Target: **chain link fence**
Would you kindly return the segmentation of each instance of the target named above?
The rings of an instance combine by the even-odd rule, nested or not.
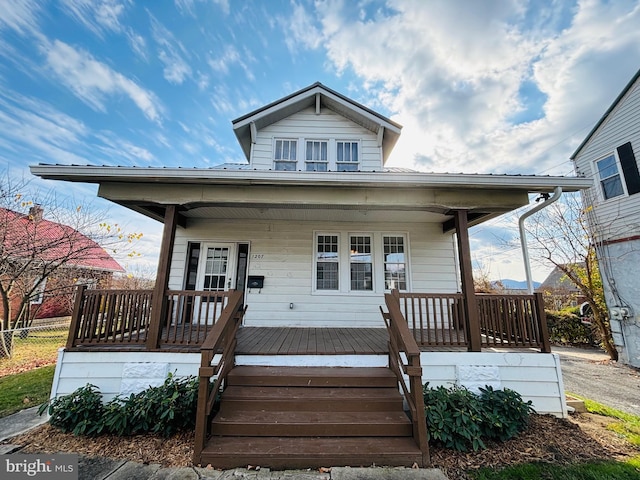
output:
[[[4,337],[5,345],[10,345],[11,353],[9,357],[0,357],[0,376],[18,371],[22,371],[48,364],[55,363],[58,349],[66,344],[71,317],[59,317],[44,319],[35,319],[29,327],[10,330],[5,330],[0,333]]]

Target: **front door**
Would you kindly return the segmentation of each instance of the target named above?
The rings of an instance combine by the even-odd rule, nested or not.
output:
[[[200,272],[200,276],[198,284],[198,290],[211,291],[227,291],[235,285],[235,280],[236,244],[215,243],[217,244],[204,244],[201,253],[200,263],[203,267]]]
[[[227,291],[235,287],[236,265],[236,245],[231,243],[204,243],[200,253],[200,265],[197,283],[197,290],[216,292]],[[220,304],[216,305],[214,303],[216,297],[200,297],[195,306],[198,313],[196,317],[202,322],[213,324],[219,312]]]

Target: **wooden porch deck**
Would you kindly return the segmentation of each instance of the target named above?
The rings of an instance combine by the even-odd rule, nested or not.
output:
[[[253,355],[337,355],[372,354],[388,354],[388,334],[385,328],[310,328],[270,327],[243,327],[238,330],[237,339],[236,354]]]

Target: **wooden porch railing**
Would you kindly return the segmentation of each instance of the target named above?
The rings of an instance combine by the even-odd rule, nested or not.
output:
[[[194,445],[193,463],[197,465],[201,463],[201,455],[206,443],[210,423],[209,419],[217,397],[229,371],[233,368],[234,364],[237,331],[247,307],[242,308],[243,292],[239,291],[230,291],[227,304],[221,314],[219,319],[210,331],[201,347],[201,365],[199,369],[199,386]],[[211,365],[214,361],[214,356],[217,356],[215,365]],[[215,380],[211,386],[211,380],[215,376]]]
[[[101,345],[144,346],[150,333],[150,325],[153,290],[87,290],[85,286],[79,286],[77,291],[68,340],[66,347],[70,348],[85,345]],[[168,290],[165,295],[166,307],[166,317],[159,330],[159,348],[175,346],[200,346],[228,305],[230,292]]]
[[[423,346],[457,346],[468,347],[468,342],[465,325],[466,320],[462,303],[464,299],[462,293],[452,294],[433,294],[398,292],[397,296],[399,300],[401,311],[418,345]]]
[[[165,345],[200,345],[204,340],[220,317],[228,304],[229,292],[222,291],[218,292],[183,290],[167,290],[166,295],[167,308],[165,321],[160,336],[160,346]]]
[[[396,375],[408,405],[413,426],[413,437],[422,454],[422,466],[430,466],[430,458],[422,386],[422,370],[420,362],[420,351],[413,335],[409,330],[406,320],[401,312],[398,291],[394,290],[391,294],[385,294],[385,302],[389,312],[385,313],[381,307],[380,309],[389,333],[389,366]]]
[[[482,336],[482,347],[539,348],[541,352],[550,353],[550,345],[545,312],[541,292],[531,295],[503,295],[483,294],[477,295],[477,300],[479,312],[479,320]]]
[[[67,349],[82,344],[114,344],[137,345],[144,344],[149,324],[152,290],[87,290],[85,286],[78,286],[67,344]]]
[[[508,348],[536,348],[545,353],[550,352],[549,339],[542,295],[538,293],[532,295],[497,295],[475,294],[478,311],[481,347]],[[462,294],[452,294],[397,292],[402,315],[407,320],[410,331],[420,347],[465,347],[470,350],[468,321],[465,317],[463,304],[465,300]]]

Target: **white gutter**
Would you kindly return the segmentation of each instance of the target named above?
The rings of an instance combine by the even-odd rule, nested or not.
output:
[[[526,212],[520,217],[519,222],[520,237],[523,254],[528,293],[533,294],[534,290],[527,244],[526,238],[526,234],[524,226],[524,221],[530,216],[557,201],[561,196],[563,191],[561,186],[555,186],[553,195],[542,203],[534,207],[530,210]]]

